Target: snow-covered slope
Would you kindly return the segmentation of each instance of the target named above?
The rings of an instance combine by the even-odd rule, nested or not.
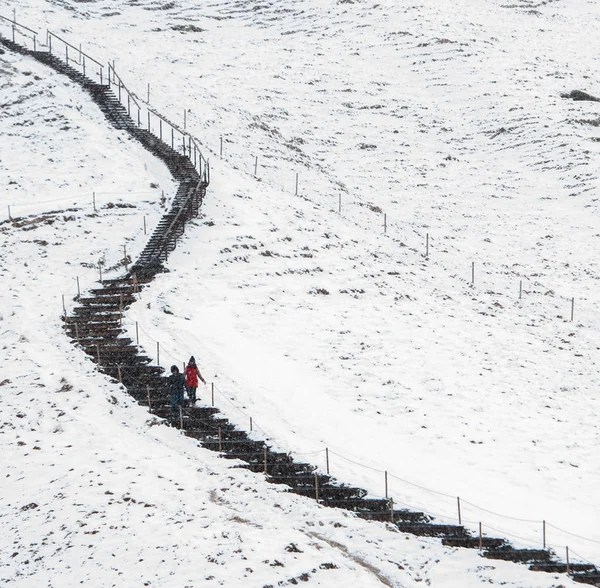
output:
[[[332,473],[381,496],[386,470],[394,500],[456,520],[456,496],[462,496],[464,519],[529,545],[541,545],[541,519],[549,520],[548,540],[562,556],[566,545],[585,558],[600,561],[597,500],[593,489],[598,486],[598,293],[598,128],[598,104],[564,100],[559,94],[578,88],[594,92],[596,2],[532,6],[460,1],[447,8],[422,4],[340,2],[170,4],[56,3],[27,0],[16,3],[18,20],[67,35],[96,57],[116,60],[116,69],[141,96],[150,88],[150,102],[172,117],[187,108],[187,124],[212,153],[213,180],[202,218],[169,260],[170,273],[159,276],[127,318],[142,327],[142,344],[151,352],[159,340],[170,364],[195,354],[229,416],[245,426],[249,415],[280,446],[324,466],[324,447],[330,448]],[[59,332],[60,294],[76,294],[75,277],[90,287],[96,269],[81,270],[105,256],[107,268],[120,262],[123,242],[134,255],[143,246],[142,215],[156,223],[160,191],[173,192],[165,169],[123,135],[109,129],[96,109],[73,85],[29,60],[2,54],[2,125],[2,207],[38,203],[36,213],[72,203],[43,202],[69,196],[81,210],[51,216],[52,224],[33,223],[39,235],[5,224],[2,266],[3,331],[2,410],[20,435],[51,420],[46,411],[37,425],[16,392],[37,382],[56,394],[61,378],[90,395],[85,414],[112,433],[107,445],[116,465],[102,476],[134,493],[121,471],[131,465],[153,476],[157,467],[147,461],[158,436],[167,461],[175,461],[173,480],[183,486],[191,467],[214,467],[220,483],[198,482],[205,496],[231,474],[183,440],[145,425],[145,417],[84,363]],[[450,575],[424,564],[425,576],[436,586],[477,585],[482,572],[461,579],[456,573],[478,566],[475,554],[457,553],[460,562]],[[524,586],[551,585],[556,580],[509,566],[489,573]],[[39,509],[17,510],[19,487],[10,485],[11,507],[2,513],[11,526],[26,517],[35,529]],[[104,208],[91,216],[90,192],[109,193],[137,208]],[[393,585],[410,585],[420,564],[406,555],[407,575],[380,568]],[[23,479],[30,479],[37,463],[33,451],[20,465]],[[169,519],[175,499],[165,486],[160,516]],[[85,430],[90,458],[83,455],[76,472],[89,461],[100,438]],[[116,451],[130,433],[143,454]],[[385,559],[399,553],[389,533],[385,533]],[[274,566],[265,583],[294,576]],[[69,423],[81,430],[67,390]],[[152,559],[156,580],[170,586],[162,568]],[[365,539],[376,526],[352,521]],[[343,572],[324,581],[323,586],[344,585]],[[303,523],[293,517],[281,524],[294,533]],[[25,452],[11,432],[7,451]],[[308,522],[320,510],[301,501]],[[437,559],[442,549],[433,542],[426,557]],[[162,544],[176,532],[165,522]],[[71,495],[80,494],[65,470]],[[218,513],[206,514],[221,532]],[[242,582],[234,572],[222,581]],[[98,554],[107,575],[111,564]],[[113,394],[119,405],[103,404]],[[181,557],[193,558],[192,544]]]

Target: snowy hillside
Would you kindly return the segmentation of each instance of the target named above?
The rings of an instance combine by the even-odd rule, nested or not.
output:
[[[598,95],[595,27],[600,11],[596,2],[521,4],[456,2],[446,8],[423,4],[318,1],[175,3],[15,1],[17,19],[33,28],[61,33],[99,59],[110,60],[136,93],[168,116],[182,118],[211,154],[212,181],[201,217],[168,261],[169,273],[159,275],[130,311],[126,323],[141,326],[141,343],[151,355],[159,340],[162,364],[180,363],[194,353],[207,380],[216,383],[218,405],[244,428],[250,416],[274,444],[322,467],[327,446],[333,475],[382,496],[386,470],[394,500],[456,523],[456,497],[460,495],[467,524],[526,546],[541,547],[542,520],[548,521],[548,541],[562,557],[567,544],[578,557],[600,563],[598,430],[599,268],[598,163],[600,106],[595,102],[575,102],[559,96],[578,88]],[[309,574],[309,585],[410,586],[422,580],[434,586],[476,586],[489,581],[524,587],[570,585],[568,578],[529,573],[525,567],[481,560],[476,553],[441,548],[438,541],[409,538],[268,488],[259,476],[225,468],[221,460],[154,422],[69,343],[60,327],[61,297],[93,286],[99,260],[116,275],[122,270],[123,244],[133,259],[144,245],[143,216],[150,231],[175,189],[166,169],[125,134],[111,129],[89,98],[72,83],[30,59],[0,54],[0,205],[25,219],[1,225],[2,364],[0,398],[3,473],[1,523],[2,583],[66,586],[96,578],[100,585],[223,585],[265,586]]]

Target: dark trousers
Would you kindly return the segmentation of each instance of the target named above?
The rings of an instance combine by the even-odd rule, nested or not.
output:
[[[180,415],[179,407],[183,408],[184,400],[183,392],[175,392],[177,393],[172,393],[170,398],[171,404],[171,415],[172,419],[178,419]]]
[[[195,403],[196,401],[196,395],[197,387],[193,387],[189,386],[188,389],[188,393],[189,399],[191,403]]]

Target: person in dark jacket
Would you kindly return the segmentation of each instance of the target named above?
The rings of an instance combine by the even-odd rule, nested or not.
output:
[[[186,389],[186,378],[179,371],[178,366],[174,365],[171,368],[171,374],[167,379],[167,383],[170,395],[171,407],[171,416],[173,420],[179,417],[179,407],[183,408],[184,400],[184,392]]]
[[[205,379],[202,376],[196,364],[194,356],[191,356],[185,371],[189,399],[191,404],[194,405],[196,401],[196,391],[198,386],[198,382],[199,378],[205,385],[206,383]]]

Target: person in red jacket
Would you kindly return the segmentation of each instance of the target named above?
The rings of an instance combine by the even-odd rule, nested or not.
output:
[[[196,364],[194,356],[191,356],[187,366],[185,372],[187,383],[189,400],[192,405],[196,403],[196,392],[198,385],[198,378],[205,384],[207,383],[202,376]]]

